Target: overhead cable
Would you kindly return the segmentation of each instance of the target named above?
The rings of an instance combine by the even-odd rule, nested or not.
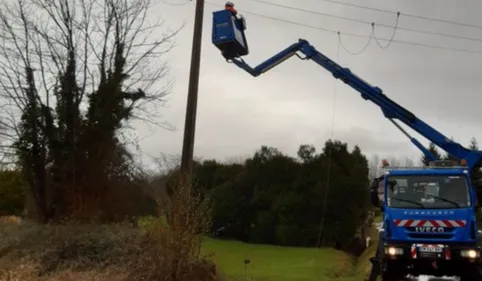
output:
[[[424,47],[435,49],[447,50],[459,52],[463,53],[474,54],[482,55],[482,51],[471,50],[456,48],[442,46],[422,43],[413,41],[397,40],[396,39],[390,40],[390,38],[383,38],[377,37],[376,40],[396,43]],[[243,9],[243,13],[248,14],[275,21],[282,22],[290,24],[308,28],[326,32],[336,34],[338,34],[339,31],[321,27],[287,20],[275,17],[249,11]],[[364,38],[370,38],[366,35],[357,34],[346,32],[340,32],[340,34],[353,37]],[[206,3],[215,6],[222,6],[218,4],[206,1]]]
[[[260,0],[250,0],[250,1],[262,3],[268,5],[279,7],[296,11],[308,13],[316,15],[334,18],[365,24],[374,25],[380,27],[389,28],[393,28],[404,31],[423,34],[427,34],[445,37],[454,38],[472,41],[477,41],[482,42],[482,38],[477,38],[446,33],[423,30],[410,28],[400,27],[398,25],[398,19],[402,13],[398,12],[391,13],[397,17],[397,24],[394,26],[381,23],[376,23],[372,21],[357,19],[349,17],[335,15],[296,7],[280,4],[268,1]],[[324,0],[322,1],[328,1]]]
[[[478,25],[453,21],[425,16],[408,13],[406,13],[400,12],[401,15],[408,17],[424,20],[443,23],[461,26],[469,27],[473,28],[482,29],[482,26]],[[345,2],[337,0],[319,0],[321,1],[333,3],[346,6],[349,6],[362,9],[380,12],[391,14],[397,14],[398,12],[377,8],[362,5]]]
[[[186,0],[182,2],[178,3],[169,2],[166,0],[160,0],[165,4],[171,6],[183,6],[192,2],[192,0]]]

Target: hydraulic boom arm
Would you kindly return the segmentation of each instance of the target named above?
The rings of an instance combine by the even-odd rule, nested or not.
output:
[[[472,151],[453,141],[424,122],[408,110],[384,95],[381,89],[370,84],[351,72],[350,69],[341,66],[318,51],[305,40],[301,39],[296,43],[283,50],[254,68],[248,65],[241,57],[249,54],[244,30],[246,25],[244,21],[237,18],[229,10],[213,11],[213,27],[212,42],[220,50],[224,58],[256,77],[262,74],[295,55],[304,60],[310,59],[331,73],[336,78],[341,80],[360,93],[363,99],[369,100],[380,107],[384,116],[388,119],[404,134],[431,160],[437,160],[421,143],[405,131],[395,120],[398,120],[414,130],[455,158],[465,161],[470,174],[471,181],[477,195],[478,201],[482,204],[482,151]],[[300,56],[299,52],[305,56]]]
[[[336,78],[341,80],[360,93],[363,99],[369,100],[377,105],[381,108],[383,115],[387,118],[411,140],[413,144],[432,160],[436,160],[432,154],[417,140],[406,132],[394,119],[399,120],[444,150],[451,155],[459,159],[465,159],[467,162],[467,166],[471,169],[478,165],[482,158],[482,152],[469,150],[439,132],[418,118],[411,112],[387,97],[380,88],[373,86],[354,74],[347,68],[341,66],[318,51],[305,40],[299,38],[299,42],[292,45],[252,69],[245,61],[238,57],[227,58],[239,67],[256,77],[264,73],[286,60],[295,55],[304,60],[310,59],[330,72]],[[306,57],[301,57],[298,52],[304,54]]]

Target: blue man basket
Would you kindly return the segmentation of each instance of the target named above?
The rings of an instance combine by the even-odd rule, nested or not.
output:
[[[248,46],[245,35],[246,24],[244,18],[237,18],[231,11],[225,10],[213,12],[212,42],[219,50],[220,48],[222,54],[226,59],[230,59],[247,55],[249,52]]]

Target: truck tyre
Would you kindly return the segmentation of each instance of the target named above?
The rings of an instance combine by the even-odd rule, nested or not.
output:
[[[369,277],[368,276],[368,281],[376,281],[378,276],[379,276],[379,267],[378,269],[377,265],[372,265],[372,267]]]
[[[385,281],[401,281],[405,280],[405,277],[400,275],[401,274],[396,274],[390,273],[390,274],[387,272],[382,275],[382,280]]]
[[[376,256],[371,258],[370,260],[372,264],[372,266],[369,277],[368,276],[368,281],[377,281],[377,277],[380,275],[381,271],[379,259],[378,254],[376,254]]]
[[[396,278],[398,277],[392,274],[382,274],[382,281],[402,281],[402,279],[398,278]]]
[[[385,281],[401,281],[406,280],[406,274],[402,267],[401,267],[396,263],[385,263],[382,274],[382,280]]]
[[[478,267],[475,267],[471,270],[469,270],[464,274],[460,276],[460,281],[478,281],[482,280],[482,272],[481,268],[477,266]]]
[[[401,281],[406,280],[405,276],[407,275],[403,273],[395,268],[388,266],[384,271],[382,274],[382,280],[385,281]]]
[[[383,259],[383,244],[381,239],[380,239],[379,239],[377,245],[377,249],[375,253],[375,256],[370,259],[370,261],[372,264],[372,266],[369,277],[368,276],[368,281],[377,281],[377,277],[381,275],[381,263]],[[382,236],[380,235],[379,234],[379,238]]]

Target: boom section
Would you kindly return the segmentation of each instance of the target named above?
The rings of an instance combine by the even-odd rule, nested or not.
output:
[[[411,112],[386,96],[380,88],[372,85],[356,75],[348,68],[343,67],[317,50],[304,39],[299,39],[298,43],[292,45],[253,68],[240,58],[232,58],[230,59],[234,64],[243,69],[253,76],[256,77],[264,73],[295,55],[304,60],[309,59],[313,61],[331,73],[337,79],[341,80],[360,93],[363,99],[371,101],[380,107],[384,116],[389,119],[397,119],[432,142],[451,155],[457,158],[467,160],[467,165],[470,169],[478,164],[482,156],[481,152],[470,151],[439,132],[429,125],[418,118]],[[420,148],[431,158],[434,157],[421,145],[416,145]],[[298,52],[302,53],[305,57],[298,56]]]

